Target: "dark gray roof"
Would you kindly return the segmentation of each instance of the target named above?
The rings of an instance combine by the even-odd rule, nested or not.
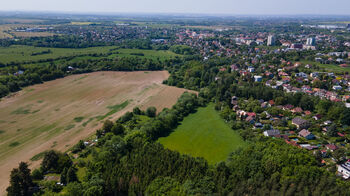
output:
[[[268,130],[266,131],[268,136],[273,136],[280,135],[280,131],[276,129],[270,129],[272,130]]]
[[[295,124],[300,125],[307,123],[308,123],[308,121],[297,117],[298,118],[295,118],[291,121]]]

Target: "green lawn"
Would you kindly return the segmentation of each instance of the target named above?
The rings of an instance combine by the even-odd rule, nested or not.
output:
[[[71,56],[83,54],[104,53],[109,52],[109,49],[116,48],[114,47],[93,47],[80,49],[60,48],[55,48],[35,47],[31,46],[13,45],[14,46],[6,47],[0,47],[0,62],[5,63],[16,62],[20,62],[32,60],[34,61],[44,59]],[[52,53],[36,55],[32,56],[33,53],[39,53],[47,50],[50,49]]]
[[[215,111],[213,103],[208,106],[204,108],[199,108],[197,112],[186,117],[180,126],[172,133],[167,137],[158,139],[159,142],[169,149],[178,151],[183,154],[188,154],[197,157],[204,157],[211,165],[225,160],[230,153],[240,147],[246,146],[244,142],[238,133],[233,130],[222,120],[217,111]]]
[[[52,48],[38,47],[18,45],[14,45],[9,47],[0,47],[0,62],[3,63],[17,62],[32,61],[45,60],[49,58],[55,59],[61,57],[65,57],[79,55],[85,55],[97,53],[106,53],[110,52],[110,49],[115,49],[115,46],[95,47],[83,48],[79,49],[63,48]],[[160,50],[159,51],[153,50],[129,49],[118,49],[112,51],[120,54],[113,54],[107,57],[109,58],[122,57],[130,57],[132,56],[142,58],[148,58],[154,60],[158,58],[162,60],[168,59],[177,56],[181,56],[174,53],[170,51],[166,51]],[[73,62],[75,61],[100,58],[101,57],[83,56],[70,60]],[[47,54],[31,55],[34,53],[38,53],[49,50],[52,52]],[[136,55],[134,53],[141,53],[145,56]]]
[[[316,65],[320,67],[320,68],[324,68],[329,71],[338,72],[348,72],[350,71],[350,67],[340,67],[339,65],[333,64],[322,64],[317,62],[304,60],[299,62],[303,63],[304,65],[308,64],[312,65]]]

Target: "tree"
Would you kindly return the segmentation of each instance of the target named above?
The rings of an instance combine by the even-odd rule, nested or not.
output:
[[[302,96],[302,97],[300,101],[300,107],[304,110],[309,110],[313,111],[314,107],[314,103],[310,96],[306,95]]]
[[[44,172],[46,172],[50,170],[51,169],[56,169],[58,165],[59,155],[53,150],[49,150],[51,151],[48,151],[45,155],[41,164],[42,167]]]
[[[19,168],[16,168],[11,171],[10,180],[10,185],[7,189],[8,195],[11,196],[23,196],[30,195],[30,187],[34,186],[33,185],[32,179],[30,174],[30,170],[28,167],[27,163],[23,162],[22,161],[19,165]]]
[[[66,186],[67,192],[67,196],[74,196],[83,195],[83,190],[84,190],[81,184],[77,182],[72,182],[74,183],[70,183]]]
[[[34,171],[33,169],[32,175],[32,179],[37,180],[42,180],[43,178],[44,177],[42,172],[41,169],[35,169]]]
[[[148,107],[146,111],[146,115],[149,117],[155,117],[156,115],[156,108],[154,107]]]
[[[97,138],[101,138],[103,134],[103,131],[99,129],[96,131],[96,136]]]
[[[117,123],[112,127],[111,131],[116,135],[120,135],[124,134],[124,127],[121,123]]]
[[[67,175],[67,180],[66,178],[67,183],[69,183],[78,181],[78,179],[76,173],[76,169],[74,167],[70,167],[67,172],[66,177]]]
[[[4,97],[5,96],[9,93],[9,89],[5,86],[1,84],[0,85],[0,97]]]
[[[60,182],[65,185],[66,183],[67,185],[67,171],[68,171],[66,167],[65,167],[62,172],[60,178]]]
[[[137,115],[141,115],[142,113],[142,112],[139,107],[135,107],[134,109],[133,107],[133,113]]]
[[[326,114],[331,105],[329,101],[325,100],[320,100],[316,106],[317,112],[321,114]]]
[[[108,120],[106,120],[103,125],[103,129],[107,134],[107,132],[111,132],[111,130],[113,126],[114,125],[112,121]]]
[[[84,144],[83,140],[81,140],[73,147],[72,152],[72,153],[76,153],[81,151],[86,148],[85,144]]]
[[[147,187],[146,192],[147,195],[186,195],[180,183],[174,179],[173,179],[169,177],[161,177],[157,178]]]
[[[103,194],[103,187],[99,186],[91,186],[93,187],[89,187],[84,193],[84,196],[102,196]]]
[[[338,161],[336,162],[340,162],[345,155],[345,150],[342,148],[338,148],[340,149],[336,149],[333,153],[333,157]]]
[[[341,116],[341,123],[344,125],[350,125],[350,109],[348,108],[344,110]]]
[[[333,124],[329,126],[327,131],[327,135],[331,137],[333,137],[337,136],[337,129],[335,124]]]
[[[59,153],[59,158],[57,164],[58,164],[56,169],[55,167],[55,172],[60,173],[62,172],[64,168],[68,168],[71,167],[73,163],[69,156],[67,154]]]

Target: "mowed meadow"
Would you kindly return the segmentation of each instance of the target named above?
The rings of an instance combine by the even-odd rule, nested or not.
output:
[[[176,150],[183,154],[187,154],[196,157],[203,157],[211,164],[215,164],[221,161],[225,161],[229,154],[240,147],[244,147],[245,143],[238,133],[231,129],[221,118],[218,113],[214,108],[214,104],[209,104],[207,107],[199,108],[197,112],[185,117],[182,123],[167,137],[160,138],[158,141],[170,150]]]
[[[88,137],[95,133],[96,129],[100,128],[103,121],[108,119],[115,120],[127,111],[131,111],[136,105],[144,109],[150,106],[156,106],[158,111],[166,107],[170,108],[186,90],[174,87],[163,85],[162,81],[168,78],[169,73],[165,71],[146,72],[140,71],[138,72],[97,72],[70,76],[41,84],[28,87],[1,100],[0,107],[0,192],[3,192],[7,186],[10,172],[20,161],[29,161],[31,167],[36,167],[40,163],[37,161],[31,162],[30,159],[34,156],[46,150],[53,149],[65,151],[70,148],[80,140]]]

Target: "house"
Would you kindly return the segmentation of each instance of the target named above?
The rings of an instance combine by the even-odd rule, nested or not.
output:
[[[248,116],[245,120],[245,121],[251,123],[249,124],[254,124],[255,122],[255,118],[252,116]]]
[[[263,134],[267,137],[275,137],[280,135],[280,131],[276,129],[272,129],[270,130],[264,131],[264,133]]]
[[[343,88],[339,85],[336,85],[332,87],[334,91],[335,90],[341,90]]]
[[[332,123],[332,121],[328,120],[323,123],[323,124],[327,126],[327,125],[331,125]]]
[[[312,133],[305,129],[304,129],[300,131],[298,135],[301,137],[303,137],[307,139],[307,140],[311,140],[315,139],[315,137]]]
[[[326,135],[330,128],[329,127],[328,125],[327,127],[323,127],[322,130],[324,135]]]
[[[262,82],[262,76],[254,76],[254,81],[257,82]]]
[[[322,117],[322,115],[321,114],[317,114],[314,116],[313,117],[316,121],[321,119]]]
[[[299,107],[297,107],[293,109],[290,111],[293,113],[301,113],[304,111]]]
[[[333,144],[328,144],[327,143],[326,148],[332,152],[337,149],[339,148],[335,145]]]
[[[231,104],[235,106],[236,105],[238,105],[238,101],[236,96],[233,96],[231,99]]]
[[[340,174],[344,179],[348,179],[350,176],[350,162],[346,162],[346,163],[339,165],[337,165],[337,170],[338,174]]]
[[[343,134],[338,132],[337,135],[340,137],[345,137],[345,134]]]
[[[318,72],[314,72],[309,75],[314,78],[318,78],[319,77],[319,73]]]
[[[255,123],[254,126],[255,129],[263,128],[263,124],[261,123]]]
[[[309,76],[307,74],[303,72],[298,72],[300,73],[296,73],[295,76],[298,77],[306,78]]]
[[[253,67],[248,67],[248,71],[252,73],[253,72],[255,72],[255,68]]]
[[[268,103],[267,102],[263,102],[262,104],[261,102],[261,107],[263,108],[267,108],[268,107]]]
[[[307,111],[309,110],[303,112],[305,113],[303,114],[307,115],[311,115],[312,114],[311,111]]]
[[[284,110],[291,110],[294,106],[290,104],[286,104],[288,105],[285,105],[281,108]]]
[[[13,75],[18,76],[24,74],[24,71],[20,70],[19,71],[13,74]]]
[[[299,129],[307,129],[310,125],[310,123],[306,120],[302,119],[298,117],[297,117],[292,120],[292,124],[294,125]]]

